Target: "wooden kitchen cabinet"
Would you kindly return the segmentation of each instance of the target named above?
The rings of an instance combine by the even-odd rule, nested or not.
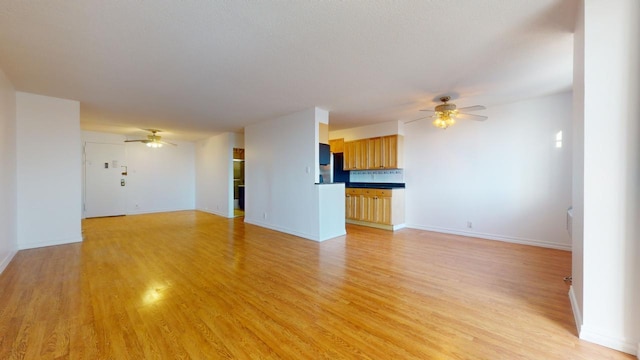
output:
[[[383,143],[380,137],[367,139],[367,169],[379,169],[384,168]]]
[[[392,225],[392,220],[391,216],[392,212],[392,190],[377,190],[375,196],[376,201],[375,208],[375,222],[384,224],[388,225]]]
[[[367,168],[367,138],[362,140],[358,140],[350,141],[344,143],[344,157],[343,170],[361,170]]]
[[[404,189],[375,189],[347,188],[345,191],[345,213],[347,222],[357,224],[392,230],[402,227],[404,223]]]
[[[361,189],[349,188],[345,188],[345,217],[348,219],[360,220],[364,219],[364,213],[363,190]]]
[[[344,138],[339,138],[341,139],[335,139],[329,140],[330,150],[333,153],[343,153],[344,151]]]
[[[397,169],[402,168],[403,164],[402,151],[403,141],[403,137],[399,135],[389,135],[389,136],[370,138],[344,142],[344,161],[343,170],[366,170]]]
[[[343,147],[344,152],[343,159],[343,170],[356,170],[356,157],[355,155],[356,141],[349,141],[344,143],[344,149]]]
[[[399,135],[392,135],[388,136],[381,137],[382,147],[382,166],[386,169],[397,169],[403,167],[403,137]]]

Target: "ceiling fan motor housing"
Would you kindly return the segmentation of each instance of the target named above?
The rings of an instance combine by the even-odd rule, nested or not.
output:
[[[456,105],[454,104],[450,104],[446,103],[444,104],[438,105],[435,107],[435,111],[438,112],[452,112],[456,110]]]

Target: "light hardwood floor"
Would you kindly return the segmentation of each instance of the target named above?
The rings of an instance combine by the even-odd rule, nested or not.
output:
[[[84,243],[20,251],[0,277],[0,359],[179,359],[251,359],[282,358],[291,359],[631,359],[635,357],[578,340],[563,277],[570,273],[570,256],[568,252],[406,229],[393,232],[348,225],[348,236],[318,243],[242,223],[242,218],[227,219],[195,211],[179,212],[84,220]]]

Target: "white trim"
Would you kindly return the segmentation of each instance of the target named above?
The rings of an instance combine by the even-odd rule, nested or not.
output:
[[[69,244],[73,243],[82,242],[83,240],[82,235],[76,237],[57,239],[39,242],[31,243],[19,244],[19,250],[31,249],[50,246]]]
[[[143,214],[162,213],[169,212],[186,211],[190,211],[197,210],[199,209],[189,208],[184,208],[174,209],[176,208],[171,209],[167,208],[168,209],[161,209],[141,210],[127,211],[125,215],[139,215]]]
[[[640,343],[639,341],[636,353],[636,357],[640,360]]]
[[[244,222],[250,224],[262,227],[280,232],[289,234],[300,237],[305,239],[314,241],[319,242],[324,241],[319,239],[319,237],[314,235],[300,232],[276,226],[266,223],[245,218]]]
[[[13,258],[17,253],[17,250],[11,250],[7,255],[0,263],[0,274],[4,271],[9,264]]]
[[[635,344],[627,339],[615,337],[598,332],[598,330],[583,324],[581,328],[580,339],[594,343],[633,355],[637,355],[637,349]]]
[[[227,214],[223,214],[222,212],[213,211],[204,209],[205,208],[197,208],[194,210],[198,211],[214,215],[229,219],[235,218],[234,214],[232,212],[231,216],[227,216]]]
[[[415,224],[407,224],[406,227],[415,229],[465,236],[490,240],[494,240],[512,243],[542,247],[562,250],[571,251],[571,244],[562,244],[541,240],[537,240],[524,238],[504,236],[498,235],[474,232],[464,231],[460,230],[437,227],[417,225]]]
[[[568,293],[576,325],[577,330],[577,334],[581,334],[582,321],[582,317],[578,302],[577,303],[577,298],[576,298],[573,286],[570,286],[569,293]]]

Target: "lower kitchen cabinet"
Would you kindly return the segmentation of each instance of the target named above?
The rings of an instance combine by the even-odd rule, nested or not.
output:
[[[404,226],[404,189],[382,189],[360,188],[347,188],[345,191],[345,208],[346,222],[351,223],[370,226],[392,230],[400,228]]]

